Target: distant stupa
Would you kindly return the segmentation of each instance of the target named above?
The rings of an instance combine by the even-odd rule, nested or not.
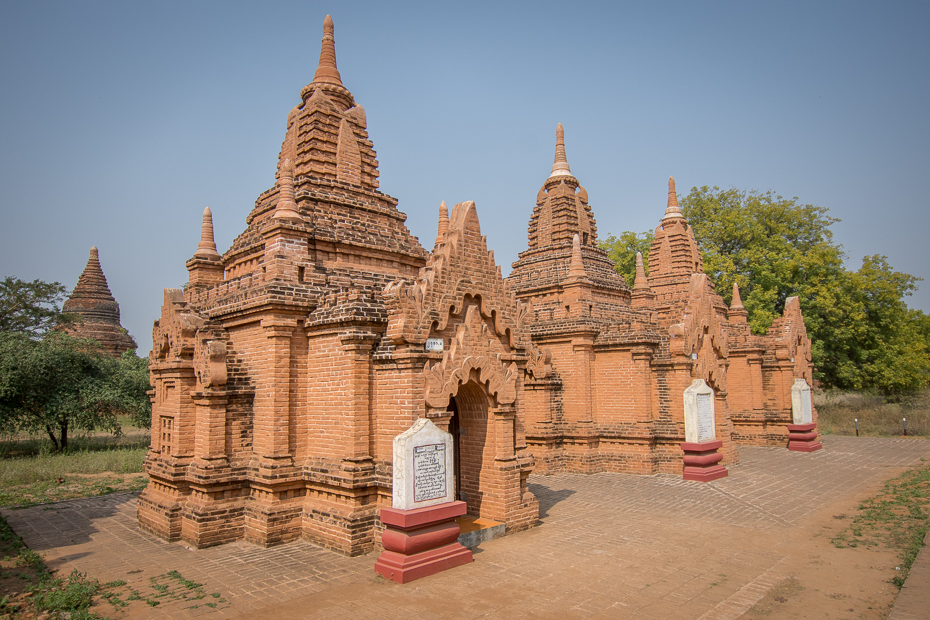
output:
[[[63,312],[77,315],[78,319],[76,324],[68,328],[67,332],[72,336],[97,340],[108,354],[119,358],[126,350],[138,348],[135,341],[120,324],[119,305],[111,293],[99,261],[98,248],[95,246],[90,249],[90,255],[86,266],[69,298],[63,305]]]

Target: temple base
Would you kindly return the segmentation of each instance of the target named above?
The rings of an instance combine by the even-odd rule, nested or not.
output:
[[[822,444],[818,439],[817,427],[816,423],[810,423],[808,424],[791,424],[787,425],[789,435],[788,449],[792,451],[809,452],[813,452],[822,449]]]
[[[464,502],[456,501],[429,507],[409,510],[387,508],[381,509],[381,520],[385,527],[382,536],[382,543],[385,550],[375,563],[375,572],[389,580],[402,584],[438,573],[473,561],[472,552],[456,541],[461,530],[455,519],[465,514],[467,506]]]
[[[696,481],[707,482],[728,476],[728,470],[719,463],[724,456],[717,451],[723,444],[721,439],[702,443],[686,442],[680,444],[681,448],[685,453],[683,458],[684,462],[683,479]]]

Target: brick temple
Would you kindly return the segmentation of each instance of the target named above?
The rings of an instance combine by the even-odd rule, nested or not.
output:
[[[99,342],[103,351],[114,357],[120,357],[126,350],[136,350],[137,344],[121,325],[119,306],[110,290],[99,260],[98,248],[94,246],[90,250],[88,262],[69,298],[63,305],[62,312],[76,315],[77,322],[65,329],[70,335],[81,338],[93,338]]]
[[[527,486],[529,473],[618,471],[682,473],[683,392],[696,379],[704,379],[714,392],[716,433],[726,465],[736,463],[738,443],[787,446],[792,414],[791,385],[799,377],[811,382],[810,345],[795,297],[765,336],[751,335],[737,290],[728,309],[704,273],[694,233],[679,210],[673,180],[650,254],[648,278],[641,264],[631,289],[598,246],[596,224],[587,193],[569,167],[561,124],[557,129],[555,161],[530,213],[528,246],[505,279],[487,247],[474,202],[440,206],[436,241],[428,251],[409,232],[397,200],[379,191],[378,164],[363,109],[344,86],[336,62],[332,20],[326,16],[319,67],[288,116],[273,187],[258,197],[241,234],[221,256],[213,240],[211,211],[204,210],[200,243],[187,265],[189,280],[184,289],[166,289],[149,356],[153,391],[152,445],[145,464],[151,480],[137,502],[140,526],[162,537],[204,547],[243,539],[267,546],[301,537],[350,555],[368,552],[380,542],[379,508],[391,505],[392,439],[424,416],[454,435],[456,493],[473,516],[504,523],[509,533],[536,525],[539,505]]]

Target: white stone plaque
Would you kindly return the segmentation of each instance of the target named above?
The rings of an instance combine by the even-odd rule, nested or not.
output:
[[[438,428],[428,419],[420,418],[406,431],[396,436],[393,441],[393,477],[392,504],[395,509],[409,510],[454,501],[454,478],[452,436]]]
[[[684,392],[685,437],[687,442],[698,443],[712,441],[716,438],[715,431],[715,418],[714,391],[701,379],[696,379]]]
[[[698,442],[709,441],[715,439],[715,426],[713,400],[713,394],[700,393],[696,395],[698,420]]]
[[[797,378],[791,388],[792,404],[792,416],[794,424],[808,424],[812,423],[812,404],[811,389],[804,378]]]
[[[414,488],[414,503],[445,497],[445,444],[433,444],[424,446],[415,446],[413,460]]]
[[[425,347],[426,351],[436,351],[440,352],[444,350],[444,340],[441,338],[428,338]]]

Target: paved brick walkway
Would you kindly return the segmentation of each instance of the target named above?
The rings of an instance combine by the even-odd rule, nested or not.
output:
[[[103,580],[122,579],[142,590],[150,578],[174,569],[227,600],[215,609],[174,601],[152,609],[135,607],[132,616],[150,618],[231,617],[268,618],[469,618],[474,617],[551,618],[617,617],[628,618],[736,618],[756,603],[772,585],[784,579],[790,536],[814,513],[832,503],[848,502],[847,510],[882,481],[930,456],[930,442],[924,440],[826,437],[823,451],[807,455],[776,448],[741,448],[742,465],[731,469],[729,477],[709,483],[686,482],[670,475],[640,476],[615,474],[534,476],[530,486],[541,502],[541,526],[481,545],[473,564],[400,587],[373,576],[374,555],[347,558],[302,541],[267,549],[241,542],[198,551],[143,534],[136,528],[134,495],[77,500],[5,513],[11,526],[54,567],[66,573],[75,568]]]

